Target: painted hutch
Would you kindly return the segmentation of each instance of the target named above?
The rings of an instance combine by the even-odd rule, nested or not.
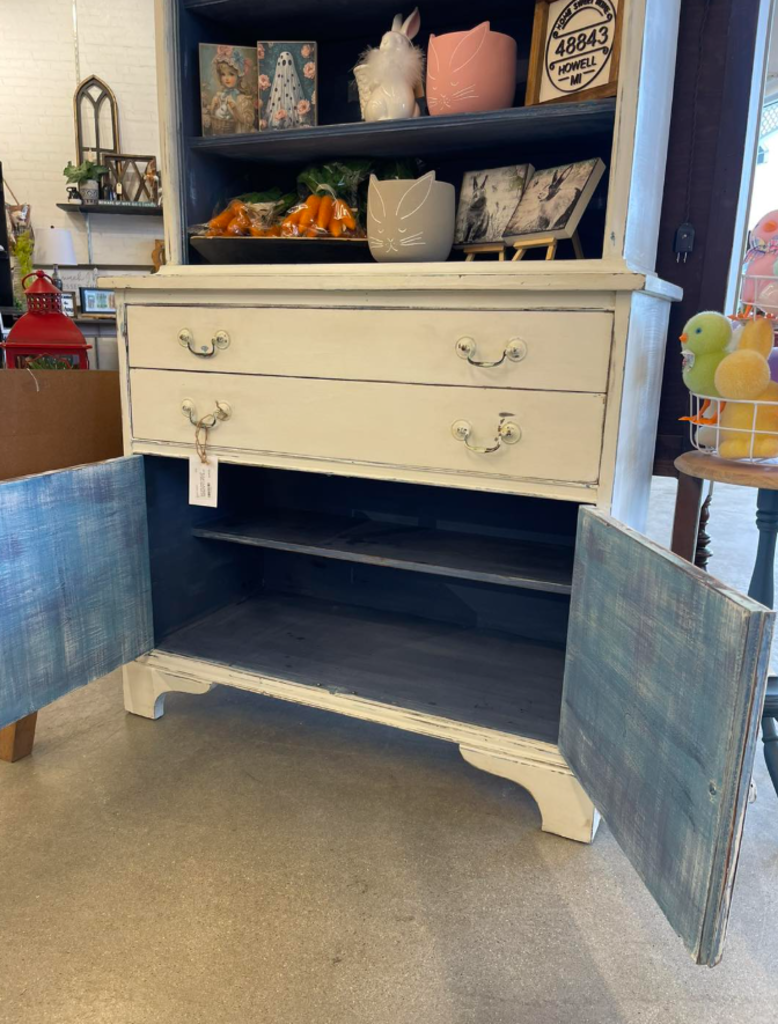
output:
[[[397,0],[156,0],[168,266],[154,276],[106,280],[117,291],[126,458],[1,486],[2,540],[15,545],[3,612],[16,634],[7,651],[14,680],[0,702],[1,721],[10,721],[123,663],[127,711],[153,719],[162,715],[165,693],[228,685],[456,743],[471,765],[517,782],[534,796],[546,831],[589,843],[602,816],[695,959],[712,965],[720,956],[747,797],[772,624],[772,614],[641,537],[646,515],[669,305],[679,292],[653,275],[669,123],[679,0],[624,0],[618,96],[366,126],[348,101],[348,72],[361,49],[389,27]],[[468,169],[532,161],[537,167],[596,155],[608,172],[581,226],[585,258],[544,261],[411,264],[204,264],[188,231],[239,191],[272,185],[273,175],[316,160],[398,155],[419,157],[453,183]],[[299,24],[320,46],[320,126],[313,129],[203,138],[199,131],[198,43],[299,38]],[[218,507],[189,505],[188,482],[198,423],[207,427],[207,455],[218,459]],[[484,14],[519,41],[520,68],[527,64],[535,0],[491,0]],[[471,27],[471,6],[461,0],[426,0],[421,34]],[[45,510],[56,509],[56,525],[37,535]]]

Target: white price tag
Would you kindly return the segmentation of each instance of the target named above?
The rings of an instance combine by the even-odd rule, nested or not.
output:
[[[218,459],[212,455],[208,455],[207,462],[203,463],[198,454],[190,455],[189,466],[189,504],[216,508],[218,499]]]

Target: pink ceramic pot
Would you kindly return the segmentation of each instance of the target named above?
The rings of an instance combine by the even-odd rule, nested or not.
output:
[[[512,107],[516,88],[516,67],[517,47],[514,39],[504,34],[490,31],[490,22],[484,22],[468,32],[456,32],[438,36],[430,35],[427,59],[426,95],[429,114],[438,115],[502,109]]]

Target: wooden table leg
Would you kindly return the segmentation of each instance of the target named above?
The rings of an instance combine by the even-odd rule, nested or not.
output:
[[[15,762],[31,754],[33,747],[37,718],[37,711],[5,727],[0,730],[0,760],[8,762]]]
[[[679,476],[671,545],[671,550],[693,564],[697,550],[703,480],[680,472]]]

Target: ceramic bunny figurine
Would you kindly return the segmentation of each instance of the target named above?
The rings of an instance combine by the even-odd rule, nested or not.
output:
[[[420,29],[420,16],[417,7],[403,22],[401,14],[395,15],[391,30],[384,35],[379,48],[369,48],[362,56],[354,72],[358,87],[362,117],[367,122],[414,117],[418,117],[420,112],[416,97],[421,86],[423,69],[423,55],[421,50],[411,42]]]

